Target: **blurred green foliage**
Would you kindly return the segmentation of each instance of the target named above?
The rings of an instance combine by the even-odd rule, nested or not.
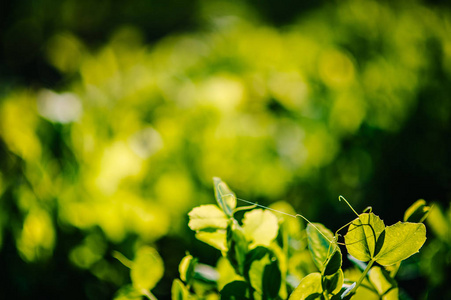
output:
[[[391,4],[373,1],[342,1],[307,10],[297,19],[279,27],[266,23],[252,6],[232,1],[201,1],[174,11],[175,1],[166,9],[160,4],[140,10],[140,1],[133,1],[127,9],[117,3],[104,1],[105,10],[91,11],[88,2],[63,1],[54,11],[64,11],[56,25],[49,25],[51,13],[46,0],[35,5],[42,14],[13,23],[22,10],[28,15],[31,8],[22,1],[4,21],[12,24],[1,36],[6,64],[2,68],[0,87],[0,210],[1,264],[4,268],[0,288],[7,295],[28,299],[37,293],[55,297],[98,299],[111,298],[119,286],[129,282],[128,271],[110,253],[114,249],[131,258],[144,245],[153,245],[165,262],[165,276],[153,291],[158,298],[169,298],[172,279],[178,277],[177,266],[189,244],[201,261],[215,265],[216,258],[206,253],[186,227],[187,213],[195,205],[211,203],[211,177],[220,176],[245,198],[265,203],[286,198],[296,210],[333,228],[342,224],[341,219],[351,215],[334,201],[342,193],[361,209],[370,203],[380,212],[386,210],[387,224],[399,219],[405,207],[420,197],[448,206],[450,201],[451,153],[450,129],[451,109],[451,21],[449,8],[406,1]],[[426,267],[416,268],[399,280],[399,286],[421,297],[445,292],[449,269],[449,244],[438,229],[430,247],[429,260],[443,253],[441,276]],[[13,83],[25,66],[38,74],[28,87]],[[123,23],[107,22],[107,16],[116,10],[124,13]],[[28,49],[38,49],[39,63],[26,64]],[[21,33],[30,34],[34,42],[28,45],[20,42]],[[176,12],[175,19],[159,18],[160,10],[166,17]],[[186,30],[169,34],[174,28]]]

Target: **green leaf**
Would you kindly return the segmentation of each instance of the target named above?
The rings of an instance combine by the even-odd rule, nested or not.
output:
[[[434,203],[430,211],[430,214],[427,220],[428,227],[432,229],[435,234],[440,240],[449,245],[451,245],[451,214],[447,217],[445,212],[441,207],[439,203]]]
[[[322,287],[321,274],[317,272],[308,275],[302,279],[300,283],[292,293],[289,298],[289,300],[294,300],[315,299],[319,298],[322,292]]]
[[[404,222],[422,222],[425,218],[429,212],[430,208],[430,207],[426,205],[426,201],[422,199],[421,199],[419,200],[418,200],[407,209],[404,215]]]
[[[134,288],[132,285],[127,285],[122,287],[116,292],[114,299],[115,300],[141,300],[142,298],[142,293]]]
[[[248,243],[245,237],[243,230],[239,225],[236,220],[233,219],[233,223],[232,221],[227,228],[227,248],[228,246],[227,257],[231,264],[235,269],[238,274],[243,275],[244,273],[244,265],[246,254],[248,251]]]
[[[256,209],[251,211],[244,214],[243,224],[242,228],[247,239],[250,243],[250,247],[252,248],[258,245],[269,246],[271,242],[275,239],[278,233],[279,228],[278,221],[277,217],[269,211],[260,209]]]
[[[249,280],[249,274],[250,268],[253,262],[257,260],[261,260],[265,255],[271,256],[271,251],[267,248],[262,246],[258,246],[247,253],[246,256],[244,266],[244,274],[245,278]]]
[[[246,282],[242,281],[234,281],[224,286],[224,288],[220,291],[221,299],[222,300],[245,300],[250,299],[250,295],[248,285]]]
[[[140,291],[143,290],[151,290],[162,277],[164,272],[164,267],[163,262],[157,251],[153,248],[146,246],[139,248],[132,265],[130,276],[132,281],[133,287]]]
[[[384,266],[392,265],[405,259],[418,252],[426,240],[426,228],[424,224],[418,223],[399,222],[391,226],[388,226],[385,230],[385,240],[381,249],[375,258],[378,263]]]
[[[307,225],[308,247],[313,258],[315,264],[322,273],[326,266],[326,261],[330,258],[337,248],[336,244],[328,242],[333,240],[333,236],[332,232],[323,225],[319,223],[314,223],[314,227],[311,223]],[[328,239],[327,239],[320,233],[323,233]]]
[[[199,240],[208,244],[224,253],[228,251],[226,239],[226,230],[217,230],[213,232],[201,231],[200,231],[195,234],[195,237]]]
[[[388,272],[377,266],[370,269],[369,276],[370,281],[376,289],[379,295],[382,296],[381,300],[398,300],[398,290],[396,281],[392,278],[390,276]]]
[[[219,206],[229,218],[233,216],[233,212],[236,206],[236,197],[235,195],[230,189],[225,182],[223,182],[220,178],[216,177],[213,178],[215,189],[215,196]]]
[[[196,264],[197,266],[197,259],[193,258],[194,257],[190,255],[186,255],[181,261],[179,265],[179,269],[180,277],[183,281],[189,284],[194,275],[195,269]]]
[[[271,261],[269,257],[269,255],[265,255],[262,259],[256,260],[253,261],[250,268],[249,273],[249,280],[252,286],[258,294],[263,295],[263,279],[264,275],[265,267],[271,263]]]
[[[276,298],[279,292],[281,285],[281,272],[277,261],[274,260],[270,262],[270,264],[265,266],[263,274],[263,281],[262,279],[263,287],[263,298],[268,299],[272,299]]]
[[[348,231],[344,238],[345,238],[346,247],[349,253],[350,254],[357,259],[365,262],[371,260],[377,253],[380,248],[375,245],[380,246],[382,240],[380,240],[378,245],[377,244],[380,235],[384,232],[385,226],[382,220],[377,216],[372,213],[363,213],[350,224]]]
[[[342,255],[340,249],[339,250],[338,246],[336,250],[326,263],[326,266],[324,270],[323,274],[327,276],[330,275],[334,274],[339,270],[340,270],[342,263]]]
[[[323,276],[322,281],[322,289],[328,291],[329,294],[335,294],[339,293],[342,287],[344,280],[344,275],[341,269],[339,269],[335,274],[327,276]]]
[[[190,220],[189,221],[188,225],[192,230],[197,231],[201,230],[208,231],[212,231],[216,229],[227,229],[228,220],[227,216],[215,205],[201,205],[191,210],[188,214]]]
[[[189,295],[189,292],[185,285],[178,279],[175,279],[173,282],[171,289],[171,299],[174,300],[187,300]]]

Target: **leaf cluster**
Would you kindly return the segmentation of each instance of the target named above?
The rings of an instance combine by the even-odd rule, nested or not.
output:
[[[172,299],[179,300],[206,299],[226,299],[277,300],[281,299],[296,300],[328,299],[332,300],[353,299],[398,299],[399,292],[395,276],[403,260],[418,252],[426,240],[426,229],[423,223],[411,222],[413,220],[424,221],[430,211],[423,200],[416,201],[405,213],[404,221],[388,226],[370,210],[359,214],[351,207],[357,217],[334,233],[320,223],[312,223],[302,216],[308,223],[306,227],[302,229],[300,220],[287,203],[280,203],[265,210],[254,205],[238,207],[236,196],[224,182],[218,178],[214,178],[215,192],[217,205],[203,205],[193,208],[189,213],[189,227],[195,232],[198,239],[221,251],[222,257],[215,268],[201,263],[188,252],[179,265],[180,278],[173,281],[171,292]],[[145,246],[138,249],[132,262],[119,253],[115,253],[116,257],[130,268],[131,285],[124,286],[117,294],[116,299],[140,299],[144,296],[151,300],[156,299],[151,291],[162,277],[164,269],[162,261],[155,249]],[[342,270],[343,258],[342,248],[346,249],[353,268]],[[347,228],[343,243],[339,241],[340,236],[339,231]],[[245,211],[243,217],[240,221],[234,215],[239,211]],[[272,211],[293,217],[289,219],[276,216]]]
[[[195,278],[197,260],[188,255],[180,263],[180,280],[174,280],[172,291],[173,299],[202,299],[210,297],[219,297],[223,299],[349,299],[353,298],[396,299],[398,295],[398,289],[395,277],[401,262],[419,251],[426,239],[426,229],[422,221],[426,218],[429,208],[421,201],[417,202],[406,211],[404,221],[388,226],[376,215],[370,211],[358,214],[356,218],[340,229],[348,228],[343,243],[339,242],[338,231],[334,234],[322,224],[309,222],[303,230],[298,218],[294,220],[276,216],[272,211],[259,208],[255,206],[237,207],[237,198],[227,185],[218,178],[214,178],[215,192],[217,205],[202,205],[191,210],[189,214],[189,227],[196,232],[196,238],[221,251],[222,257],[216,269],[218,278],[215,289],[211,289],[208,293],[200,294],[191,288]],[[349,259],[356,266],[348,270],[342,270],[343,256],[340,244],[345,246]],[[246,211],[241,222],[235,218],[235,213],[242,210]],[[280,206],[292,213],[292,208],[286,203]],[[281,211],[285,215],[294,217],[299,216]],[[221,267],[224,263],[228,266],[227,270]]]

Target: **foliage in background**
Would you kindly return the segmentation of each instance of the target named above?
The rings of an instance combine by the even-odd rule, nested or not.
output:
[[[437,200],[448,205],[449,141],[441,138],[449,133],[451,105],[449,100],[451,72],[451,23],[448,10],[439,11],[416,4],[402,4],[398,7],[372,1],[346,1],[323,7],[284,28],[276,28],[260,22],[254,12],[238,4],[213,1],[202,5],[199,30],[167,37],[150,45],[143,43],[141,30],[128,26],[120,27],[107,43],[94,51],[70,31],[60,31],[44,42],[47,60],[64,79],[63,84],[53,90],[40,87],[14,88],[2,93],[0,105],[0,195],[0,233],[2,248],[1,258],[6,278],[0,284],[5,293],[26,299],[39,290],[59,295],[68,288],[71,276],[77,278],[70,297],[96,299],[108,298],[128,280],[128,271],[110,255],[114,249],[131,258],[146,244],[156,248],[165,261],[166,276],[154,290],[157,296],[168,297],[171,283],[184,250],[193,239],[186,227],[186,214],[192,207],[209,202],[210,178],[216,174],[228,182],[247,199],[289,199],[295,209],[319,219],[329,220],[328,227],[340,226],[337,215],[345,215],[344,209],[321,209],[339,194],[351,195],[357,207],[362,201],[373,203],[376,210],[395,205],[387,214],[391,221],[412,201],[411,194],[419,184],[401,180],[405,177],[428,183],[435,178],[431,194],[442,196]],[[421,286],[420,293],[444,293],[449,266],[449,225],[449,221],[440,221],[435,230],[437,239],[425,248],[426,261],[435,261],[441,271],[434,273],[426,263],[411,273],[405,273],[405,278],[430,278],[430,287]],[[55,286],[56,274],[68,274],[64,284]],[[405,153],[389,147],[406,142]],[[388,163],[383,151],[399,154]],[[393,164],[398,158],[414,164]],[[171,239],[181,247],[167,247]],[[311,272],[310,266],[305,266],[303,275]],[[381,182],[388,185],[373,185],[369,182]],[[37,282],[35,272],[43,279]]]

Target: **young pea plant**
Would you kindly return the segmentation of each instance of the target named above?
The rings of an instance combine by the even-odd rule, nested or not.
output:
[[[359,215],[344,197],[340,196],[338,200],[346,202],[357,217],[333,233],[322,224],[311,222],[303,216],[263,206],[237,197],[221,179],[214,178],[215,195],[218,205],[202,205],[193,209],[189,214],[189,227],[196,232],[196,238],[220,250],[230,268],[228,277],[220,269],[217,285],[221,299],[287,299],[291,300],[306,299],[348,299],[355,298],[368,299],[368,294],[378,299],[396,299],[398,290],[394,276],[401,262],[417,252],[426,241],[426,230],[423,223],[408,222],[415,217],[422,222],[428,213],[426,207],[415,204],[407,211],[403,222],[388,226],[369,208]],[[190,288],[195,280],[196,268],[197,261],[188,255],[182,261],[180,268],[181,280],[175,280],[172,289],[173,299],[203,299],[213,297],[213,293],[197,293]],[[298,255],[304,250],[293,241],[293,236],[300,237],[288,229],[287,220],[279,219],[271,211],[289,216],[295,219],[303,218],[308,224],[304,232],[307,237],[307,250],[310,256]],[[342,269],[342,255],[339,244],[345,247],[351,261],[362,269],[351,274],[348,279]],[[295,269],[292,265],[303,265],[308,272],[299,281],[295,277]],[[235,212],[246,210],[241,223],[234,217]],[[339,242],[339,231],[346,229],[343,242]],[[237,200],[253,205],[237,208]],[[360,274],[356,279],[356,272]],[[299,261],[300,256],[304,257]]]

